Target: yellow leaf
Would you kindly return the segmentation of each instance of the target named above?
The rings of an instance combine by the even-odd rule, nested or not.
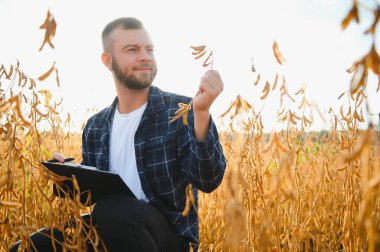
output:
[[[50,11],[48,11],[47,15],[44,22],[39,28],[41,29],[45,29],[46,28],[48,23],[50,19],[51,13],[50,15]]]
[[[255,86],[259,83],[260,79],[260,74],[258,74],[257,78],[254,84]]]
[[[202,46],[189,46],[194,50],[200,52],[202,52],[205,48],[207,46],[204,45],[200,45]]]
[[[55,68],[55,62],[54,62],[51,68],[45,73],[38,78],[39,81],[43,81],[44,80],[48,77],[49,77],[51,73],[52,73]]]
[[[305,90],[305,85],[304,85],[294,94],[297,95],[301,93],[304,94]]]
[[[212,58],[210,62],[207,62],[213,54],[213,52],[210,52],[210,53],[203,63],[203,67],[208,67],[206,66],[210,65],[213,60],[212,61]]]
[[[275,90],[276,86],[277,87],[278,80],[278,76],[277,72],[275,78],[274,83],[272,89],[272,91]]]
[[[343,92],[338,98],[338,100],[342,98],[341,97],[347,92]]]
[[[10,80],[12,76],[13,72],[13,64],[12,66],[11,64],[10,69],[8,74],[4,73],[6,74],[6,79]],[[5,70],[4,71],[5,73]]]
[[[343,21],[342,20],[341,26],[343,30],[348,26],[352,19],[355,19],[358,24],[359,22],[358,9],[356,3],[355,1],[353,6]]]
[[[350,68],[346,70],[347,73],[351,73],[355,71],[357,67],[357,63],[354,63]]]
[[[355,94],[359,89],[360,87],[364,87],[366,85],[367,79],[368,71],[365,66],[365,64],[360,64],[356,70],[352,78],[350,88],[350,92],[351,94]]]
[[[374,125],[370,124],[359,147],[355,150],[348,156],[345,158],[345,162],[351,162],[360,156],[361,153],[367,148],[371,145],[372,133],[373,126]]]
[[[379,75],[380,73],[380,59],[378,54],[376,50],[374,45],[373,45],[369,53],[366,57],[365,60],[365,64],[366,68],[370,68],[376,75]]]
[[[38,92],[44,95],[45,99],[45,107],[50,107],[50,100],[52,96],[50,91],[48,90],[42,90],[38,91]]]
[[[53,16],[52,16],[49,11],[48,14],[43,25],[41,25],[40,29],[45,29],[45,33],[44,40],[40,48],[39,47],[39,51],[41,51],[46,43],[48,43],[53,49],[54,47],[54,46],[51,41],[52,39],[55,35],[57,25],[55,20]]]
[[[279,64],[282,65],[285,61],[285,60],[280,51],[279,50],[278,45],[276,41],[274,41],[273,46],[273,51],[276,59]]]
[[[195,60],[200,58],[206,54],[206,51],[203,52],[194,58]]]
[[[16,202],[4,201],[0,200],[0,206],[12,208],[18,208],[22,207],[22,204],[18,202]]]
[[[378,23],[380,19],[380,7],[378,6],[376,11],[374,13],[375,17],[373,22],[369,29],[364,33],[366,34],[370,33],[375,34],[375,31]]]
[[[261,99],[265,99],[268,95],[270,91],[270,84],[267,80],[266,83],[266,84],[263,90],[262,91],[263,95],[259,98]]]
[[[252,63],[251,64],[251,72],[256,72],[256,70],[254,66],[253,58],[251,58]]]
[[[184,125],[188,125],[188,119],[187,121],[188,113],[184,113],[183,118],[183,123]]]
[[[56,78],[57,86],[60,87],[60,83],[59,79],[58,70],[59,69],[55,68]]]

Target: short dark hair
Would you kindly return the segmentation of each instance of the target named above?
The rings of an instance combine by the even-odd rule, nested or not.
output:
[[[102,34],[102,40],[103,50],[106,52],[111,52],[109,35],[117,28],[121,28],[125,30],[142,29],[144,28],[142,22],[135,18],[131,17],[122,17],[109,22],[104,28]]]

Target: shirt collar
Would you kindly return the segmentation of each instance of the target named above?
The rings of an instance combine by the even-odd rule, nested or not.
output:
[[[163,97],[163,91],[157,87],[153,86],[151,86],[149,92],[149,96],[147,105],[145,113],[149,116],[157,113],[164,110],[165,109],[165,105]],[[111,106],[112,107],[112,111],[111,115],[113,116],[114,113],[117,105],[118,99],[116,96]]]

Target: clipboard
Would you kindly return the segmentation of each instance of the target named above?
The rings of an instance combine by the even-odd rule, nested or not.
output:
[[[56,175],[72,178],[74,174],[79,186],[81,202],[85,203],[87,199],[89,192],[91,192],[91,204],[96,203],[97,200],[108,195],[115,194],[123,194],[135,198],[135,196],[119,175],[115,173],[100,170],[94,167],[77,164],[68,162],[62,163],[52,160],[40,163]],[[71,197],[73,196],[74,188],[73,184],[71,180],[63,181],[63,187],[67,193],[68,191]],[[65,194],[59,194],[55,185],[53,186],[54,194],[61,197]]]

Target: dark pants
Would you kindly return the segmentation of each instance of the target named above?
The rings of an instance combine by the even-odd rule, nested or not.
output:
[[[176,251],[174,252],[188,251],[189,247],[176,233],[161,213],[154,207],[142,201],[137,200],[133,198],[121,195],[111,195],[98,201],[92,213],[92,215],[97,225],[97,229],[109,252],[118,251],[144,252],[167,251]],[[38,232],[33,235],[30,238],[39,251],[54,251],[52,245],[51,239],[42,234],[42,232]],[[62,239],[62,234],[58,231],[54,229],[54,235],[57,240]],[[19,244],[17,244],[9,251],[17,251]],[[57,251],[62,250],[58,243],[56,243]],[[44,232],[50,235],[50,229]]]

